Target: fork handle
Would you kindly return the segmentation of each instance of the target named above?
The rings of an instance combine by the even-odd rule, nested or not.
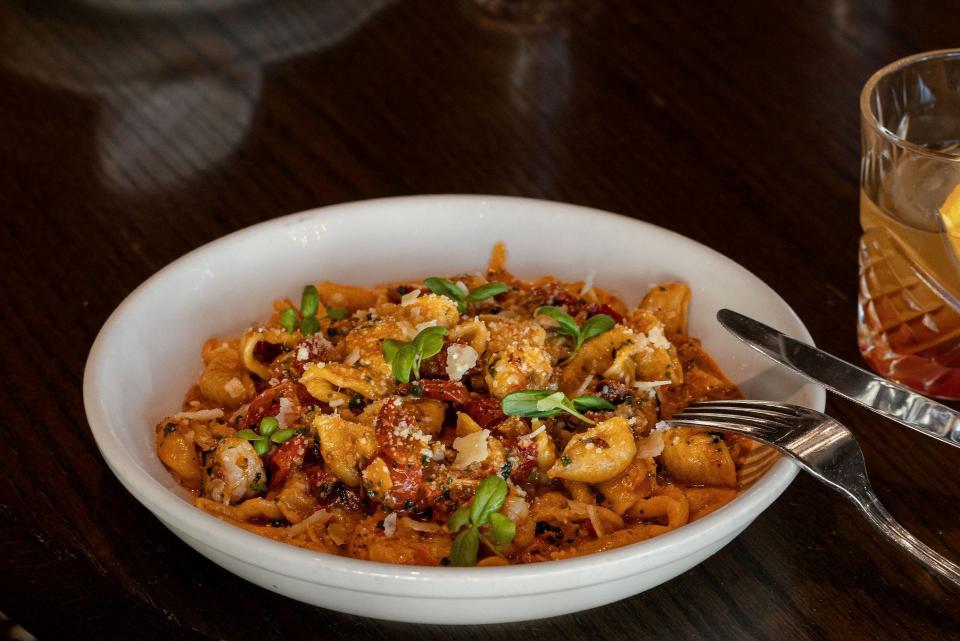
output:
[[[926,545],[915,537],[890,515],[873,492],[868,489],[861,497],[855,497],[855,501],[868,520],[875,528],[912,555],[914,559],[932,573],[936,574],[952,582],[955,586],[960,587],[960,567]]]

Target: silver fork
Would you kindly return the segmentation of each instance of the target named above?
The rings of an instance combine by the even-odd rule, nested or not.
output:
[[[732,400],[693,403],[664,423],[673,427],[689,426],[744,435],[771,446],[795,459],[803,469],[852,500],[875,528],[910,554],[929,571],[946,579],[960,588],[960,567],[922,543],[894,519],[882,505],[870,486],[862,452],[852,433],[839,422],[824,414],[804,407],[765,401],[741,401]]]

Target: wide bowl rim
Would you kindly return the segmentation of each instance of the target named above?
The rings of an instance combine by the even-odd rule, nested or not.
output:
[[[83,385],[84,406],[92,434],[109,468],[132,495],[167,526],[196,538],[219,543],[219,551],[241,563],[310,583],[363,593],[395,595],[401,586],[405,595],[443,599],[490,598],[581,588],[659,568],[742,530],[787,488],[800,468],[788,458],[782,456],[762,477],[723,508],[674,531],[624,547],[575,558],[533,564],[478,568],[403,566],[314,552],[262,537],[214,517],[183,500],[151,476],[113,435],[104,408],[100,405],[98,391],[111,337],[126,315],[132,314],[153,287],[179,270],[238,241],[269,229],[296,225],[315,217],[357,216],[361,210],[372,210],[418,201],[449,206],[451,212],[464,203],[514,207],[529,206],[549,207],[573,215],[609,218],[694,245],[697,250],[719,258],[767,287],[796,326],[798,339],[814,343],[805,325],[780,295],[739,263],[688,237],[650,223],[592,208],[547,200],[502,196],[454,194],[393,197],[363,200],[315,208],[264,221],[236,231],[205,244],[172,261],[133,290],[108,317],[92,345],[84,370]],[[824,410],[826,396],[822,387],[811,390],[814,409]],[[253,543],[258,545],[257,555],[246,555]]]

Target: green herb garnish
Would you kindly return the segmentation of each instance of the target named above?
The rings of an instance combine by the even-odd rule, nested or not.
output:
[[[613,318],[605,314],[597,314],[587,319],[582,327],[578,325],[575,319],[558,307],[550,306],[546,306],[536,309],[535,316],[546,316],[558,322],[558,332],[569,337],[574,340],[575,346],[570,356],[574,356],[586,341],[603,333],[615,327],[616,323]]]
[[[563,392],[550,390],[524,390],[509,394],[502,399],[501,404],[502,411],[507,415],[518,416],[526,418],[540,418],[554,416],[563,413],[568,413],[591,425],[596,423],[580,413],[586,411],[605,411],[613,410],[614,406],[604,399],[594,396],[582,396],[569,400]]]
[[[479,483],[471,505],[463,507],[454,512],[448,520],[447,526],[450,531],[458,534],[453,543],[450,556],[451,566],[476,566],[479,545],[482,541],[490,550],[497,554],[512,541],[516,533],[515,523],[499,512],[504,503],[507,493],[507,482],[499,476],[489,476]]]
[[[279,322],[286,332],[291,333],[296,329],[299,320],[293,307],[288,307],[281,312],[279,316]]]
[[[500,294],[509,291],[510,287],[503,282],[490,282],[482,285],[466,293],[454,283],[446,279],[435,277],[424,279],[424,285],[434,293],[448,297],[457,303],[458,311],[462,314],[466,312],[467,303],[480,301]]]
[[[306,285],[303,290],[301,298],[299,316],[294,308],[289,307],[283,310],[279,316],[279,321],[284,330],[292,334],[298,327],[303,335],[311,335],[317,332],[319,328],[319,322],[316,317],[319,307],[319,296],[318,291],[314,285]]]
[[[417,334],[413,341],[406,342],[389,339],[383,341],[381,347],[385,360],[391,366],[392,372],[397,381],[408,384],[412,372],[417,379],[420,375],[419,371],[421,363],[439,353],[443,346],[443,338],[447,333],[447,328],[435,326],[426,328]]]
[[[326,310],[327,317],[332,321],[338,321],[343,319],[347,317],[349,313],[346,308],[338,307],[327,307]]]
[[[290,429],[279,429],[279,422],[277,418],[272,416],[266,416],[261,421],[258,428],[259,433],[249,429],[240,430],[236,433],[236,437],[250,441],[258,454],[262,456],[270,449],[272,443],[277,444],[281,444],[289,440],[294,434],[294,430]]]

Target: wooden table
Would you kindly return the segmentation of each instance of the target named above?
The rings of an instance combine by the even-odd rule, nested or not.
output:
[[[546,621],[459,629],[383,623],[305,606],[250,585],[212,564],[180,542],[123,489],[101,460],[84,418],[80,386],[87,350],[107,315],[136,285],[185,251],[257,221],[324,204],[402,194],[457,192],[519,195],[573,202],[622,213],[679,231],[739,261],[779,291],[809,327],[817,343],[844,358],[858,362],[854,330],[857,269],[858,91],[872,71],[904,54],[956,45],[956,14],[944,4],[911,2],[727,3],[723,5],[586,1],[540,25],[490,19],[470,1],[194,0],[197,11],[129,0],[19,1],[0,6],[0,193],[5,231],[0,242],[4,298],[0,406],[0,608],[42,639],[98,639],[495,639],[960,639],[960,600],[873,533],[851,506],[803,474],[744,534],[701,566],[654,590],[603,608]],[[827,409],[859,435],[876,490],[893,514],[933,548],[959,556],[960,453],[833,398]]]

